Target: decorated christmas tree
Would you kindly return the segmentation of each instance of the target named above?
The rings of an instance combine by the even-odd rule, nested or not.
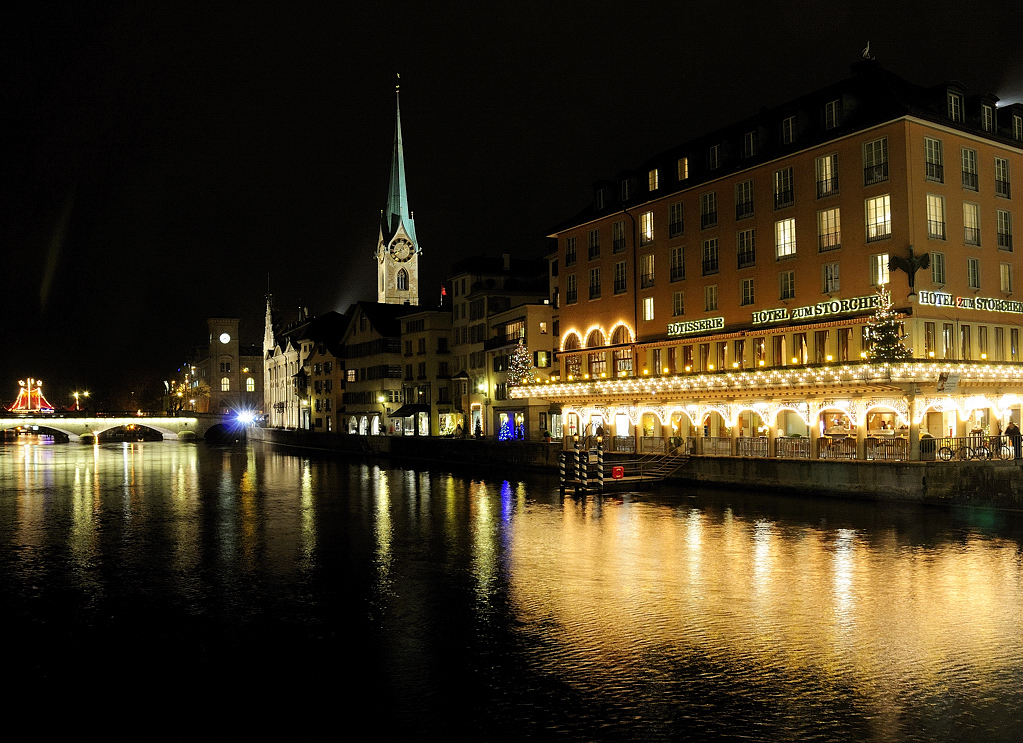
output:
[[[509,360],[507,378],[509,385],[517,385],[528,384],[533,381],[532,360],[531,356],[522,339],[520,338],[514,352]]]
[[[869,354],[869,360],[877,362],[887,362],[908,360],[912,358],[912,349],[906,347],[903,342],[907,337],[902,330],[902,326],[896,316],[889,291],[886,286],[881,286],[878,291],[879,302],[874,314],[868,321],[868,337],[871,343]]]

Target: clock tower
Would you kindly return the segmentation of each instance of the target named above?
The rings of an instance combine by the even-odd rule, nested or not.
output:
[[[380,230],[375,257],[377,263],[378,303],[419,305],[418,281],[420,248],[416,236],[413,218],[408,206],[404,167],[400,115],[400,101],[396,109],[396,130],[390,178],[390,186],[386,206],[381,213]],[[399,92],[396,86],[396,99]]]

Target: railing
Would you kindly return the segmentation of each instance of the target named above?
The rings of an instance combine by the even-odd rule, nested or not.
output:
[[[578,290],[566,290],[565,296],[566,298],[566,304],[573,304],[577,302],[578,294]]]
[[[732,454],[730,437],[705,437],[700,439],[700,453],[704,455],[719,455],[728,456]]]
[[[589,299],[597,299],[601,297],[601,289],[600,285],[589,285]]]
[[[767,457],[769,449],[767,437],[738,437],[736,440],[736,455],[750,457]]]
[[[1012,235],[1007,233],[1000,233],[997,234],[997,244],[999,249],[1012,252]]]
[[[673,265],[670,269],[670,281],[673,282],[685,279],[685,272],[684,265]]]
[[[838,192],[838,177],[833,177],[831,178],[825,178],[817,181],[817,197],[821,198],[839,193]]]
[[[703,260],[702,265],[703,275],[717,274],[719,270],[719,264],[716,258],[712,260]]]
[[[641,288],[648,288],[654,286],[654,273],[645,273],[641,275],[640,285],[641,283]]]
[[[673,237],[681,235],[684,231],[684,223],[681,221],[673,221],[669,223],[669,236]]]
[[[639,441],[639,449],[640,453],[661,453],[665,451],[665,442],[663,437],[654,437],[642,436]]]
[[[825,252],[841,248],[841,233],[837,231],[819,235],[819,252]]]
[[[605,451],[621,453],[635,453],[636,445],[634,436],[609,436],[604,438]]]
[[[944,182],[943,169],[943,165],[941,164],[931,162],[927,162],[925,165],[925,176],[927,180],[943,183]]]
[[[933,220],[929,219],[927,222],[928,226],[928,236],[931,237],[944,240],[945,238],[945,222],[938,220]]]
[[[794,203],[794,191],[790,189],[789,190],[781,191],[774,194],[774,203],[775,209],[778,209],[790,206]]]
[[[964,240],[965,244],[976,246],[980,246],[980,232],[979,228],[971,227],[964,227]]]
[[[965,437],[954,437],[922,438],[920,442],[920,459],[926,461],[958,461],[1020,458],[1021,449],[1020,442],[1008,436],[990,436],[977,434]]]
[[[736,220],[752,217],[754,214],[754,202],[751,201],[747,202],[738,202],[735,208],[736,216]]]
[[[867,229],[866,242],[873,242],[885,239],[890,238],[891,234],[891,224],[890,220],[886,220],[866,225]]]
[[[877,164],[864,167],[864,185],[867,186],[886,181],[888,180],[888,162]]]
[[[755,266],[756,262],[756,255],[755,250],[747,249],[738,253],[738,260],[737,264],[739,269],[743,268]]]
[[[995,195],[1006,198],[1010,198],[1010,184],[1008,180],[995,179]]]
[[[833,438],[825,437],[818,439],[818,447],[817,456],[821,459],[832,459],[853,460],[857,459],[857,440],[853,437],[837,437]]]
[[[708,228],[717,225],[718,220],[717,217],[717,210],[701,214],[701,228]]]
[[[626,243],[623,237],[618,239],[613,239],[612,243],[612,247],[613,253],[617,253],[624,252],[626,247]]]
[[[964,171],[962,173],[962,186],[965,188],[976,191],[979,187],[978,174],[974,172]]]
[[[783,437],[775,439],[775,456],[782,458],[799,458],[810,459],[810,439],[806,438],[793,438]]]
[[[619,294],[623,293],[627,291],[627,285],[626,281],[616,278],[614,281],[613,288],[614,294]]]
[[[865,441],[865,454],[867,460],[876,461],[905,461],[909,459],[909,440],[901,437],[886,437],[868,437]]]

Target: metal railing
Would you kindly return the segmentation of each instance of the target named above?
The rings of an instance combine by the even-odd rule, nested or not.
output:
[[[806,438],[796,438],[782,437],[775,440],[775,456],[782,458],[810,458],[810,439]]]
[[[857,449],[857,440],[853,437],[818,438],[817,455],[819,459],[832,459],[853,460],[857,459],[858,454]]]
[[[832,195],[838,193],[838,177],[833,177],[831,178],[825,178],[817,181],[817,197],[820,198]]]
[[[665,442],[663,437],[652,437],[642,436],[639,441],[639,453],[663,453],[665,450]]]
[[[700,439],[700,454],[709,455],[728,456],[732,454],[731,437],[704,437]]]
[[[963,461],[1019,458],[1022,448],[1019,441],[1007,436],[990,436],[977,434],[964,437],[951,437],[923,438],[920,442],[920,459],[924,461]]]
[[[962,186],[965,188],[976,191],[979,185],[978,174],[974,172],[962,171]]]
[[[868,437],[865,441],[865,459],[872,461],[907,461],[909,457],[909,440],[901,437]]]
[[[760,457],[767,458],[769,449],[767,437],[738,437],[736,440],[736,456]]]
[[[864,168],[864,185],[867,186],[886,181],[888,180],[888,162],[868,166]]]

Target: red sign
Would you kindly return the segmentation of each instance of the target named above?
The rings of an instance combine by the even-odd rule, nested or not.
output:
[[[622,479],[624,476],[624,466],[612,466],[612,479]]]

